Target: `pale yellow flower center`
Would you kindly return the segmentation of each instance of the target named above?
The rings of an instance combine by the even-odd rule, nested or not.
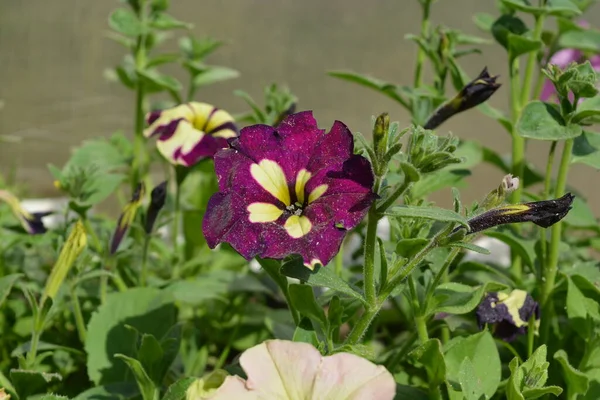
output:
[[[313,174],[305,169],[300,170],[296,176],[292,194],[284,172],[279,163],[265,158],[258,163],[252,164],[250,168],[251,176],[261,187],[275,198],[285,205],[285,209],[280,208],[275,204],[263,202],[251,203],[247,208],[249,215],[249,221],[253,223],[267,223],[276,221],[287,211],[293,214],[285,220],[284,229],[293,238],[300,238],[308,234],[312,228],[312,223],[308,217],[302,215],[302,208],[306,205],[310,204],[325,194],[328,188],[326,184],[319,185],[310,192],[306,199],[306,186]],[[297,200],[292,204],[293,196]]]

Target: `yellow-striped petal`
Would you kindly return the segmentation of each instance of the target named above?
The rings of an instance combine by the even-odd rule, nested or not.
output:
[[[183,154],[189,153],[194,147],[197,144],[202,140],[204,133],[195,129],[188,121],[180,121],[173,135],[168,140],[157,140],[157,148],[162,155],[173,164],[180,163],[180,159],[175,157],[178,149]]]
[[[277,162],[265,159],[256,164],[252,164],[250,170],[252,176],[259,185],[269,193],[282,202],[287,206],[291,204],[290,199],[290,195],[284,171]]]
[[[161,113],[158,119],[153,122],[149,127],[145,129],[143,133],[145,137],[149,137],[153,135],[155,130],[160,126],[166,125],[172,121],[179,119],[183,119],[191,122],[194,118],[194,113],[193,109],[186,104],[182,104],[173,108],[164,110]]]
[[[313,189],[310,193],[308,198],[308,202],[309,204],[313,202],[319,198],[326,192],[328,188],[328,184],[321,184]]]
[[[308,218],[304,216],[300,216],[292,215],[285,221],[284,227],[287,233],[293,238],[297,239],[302,237],[308,234],[312,228],[312,224]]]
[[[312,175],[310,172],[305,169],[302,169],[297,173],[295,187],[295,191],[298,201],[303,205],[305,198],[305,188],[306,184]]]
[[[253,223],[263,223],[276,221],[282,214],[284,210],[282,210],[273,204],[267,203],[255,202],[257,203],[252,203],[246,208],[249,213],[249,221]]]

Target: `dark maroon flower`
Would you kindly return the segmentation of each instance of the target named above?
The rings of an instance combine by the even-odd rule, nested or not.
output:
[[[288,116],[275,128],[265,125],[255,125],[242,129],[239,137],[230,141],[231,148],[219,151],[215,156],[215,166],[220,191],[210,198],[203,224],[203,231],[209,246],[213,249],[218,243],[229,242],[246,260],[256,256],[280,259],[292,254],[301,254],[306,266],[312,269],[318,264],[326,265],[336,254],[347,231],[353,228],[362,220],[376,196],[371,190],[374,179],[370,163],[364,157],[353,154],[353,136],[343,123],[336,121],[328,134],[319,129],[311,111],[305,111]]]
[[[508,342],[515,340],[518,336],[527,333],[529,319],[534,315],[536,320],[539,320],[539,306],[528,293],[522,290],[513,290],[510,294],[493,292],[488,294],[481,302],[476,311],[478,323],[481,329],[486,324],[492,325],[493,333],[498,337]]]

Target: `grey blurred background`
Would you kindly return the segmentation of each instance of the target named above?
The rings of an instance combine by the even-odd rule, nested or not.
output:
[[[210,35],[229,43],[209,59],[211,64],[228,66],[241,71],[241,78],[201,89],[195,99],[209,102],[233,112],[247,111],[243,101],[232,94],[235,89],[245,90],[262,103],[264,86],[272,82],[287,84],[300,100],[298,109],[313,109],[321,127],[328,128],[335,119],[343,120],[353,131],[368,132],[372,115],[386,111],[404,127],[409,123],[408,115],[392,101],[367,89],[329,77],[324,71],[343,69],[364,73],[399,84],[411,85],[416,46],[403,38],[406,33],[418,33],[420,26],[420,8],[416,0],[227,0],[172,0],[171,14],[194,25],[194,33]],[[0,175],[16,171],[17,181],[28,186],[34,196],[58,196],[46,167],[49,162],[61,166],[66,161],[73,146],[85,139],[109,135],[118,129],[130,134],[133,127],[133,93],[115,83],[108,83],[103,76],[104,70],[120,62],[125,48],[106,38],[108,14],[120,4],[117,0],[0,0],[0,101],[5,102],[0,112],[0,133],[21,137],[22,141],[14,144],[0,143]],[[504,153],[510,152],[510,138],[495,122],[474,110],[454,118],[439,129],[439,133],[450,131],[464,139],[475,139]],[[493,0],[441,0],[433,5],[432,24],[441,24],[485,37],[472,23],[471,16],[477,12],[496,13]],[[497,45],[486,45],[482,55],[472,55],[462,59],[462,65],[472,77],[486,65],[505,84],[491,100],[493,105],[504,110],[508,108],[507,68],[504,50]],[[600,187],[596,184],[599,172],[583,166],[574,166],[568,181],[588,197],[596,214],[600,214]],[[483,165],[467,181],[464,197],[468,200],[480,198],[499,183],[501,173]],[[538,166],[544,165],[549,142],[529,143],[527,155]],[[600,7],[595,7],[585,18],[594,25],[600,25]],[[435,198],[442,205],[450,204],[450,194],[444,191]],[[170,43],[173,50],[178,42],[173,39]]]

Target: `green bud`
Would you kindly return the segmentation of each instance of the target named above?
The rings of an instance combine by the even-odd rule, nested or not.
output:
[[[390,119],[388,113],[381,113],[377,118],[374,126],[373,133],[374,145],[376,154],[381,158],[383,158],[387,151],[387,145],[390,122]]]
[[[74,225],[72,230],[61,250],[57,260],[46,282],[46,285],[41,300],[41,305],[48,297],[54,300],[56,295],[68,273],[75,261],[87,245],[87,237],[84,225],[80,220]]]

